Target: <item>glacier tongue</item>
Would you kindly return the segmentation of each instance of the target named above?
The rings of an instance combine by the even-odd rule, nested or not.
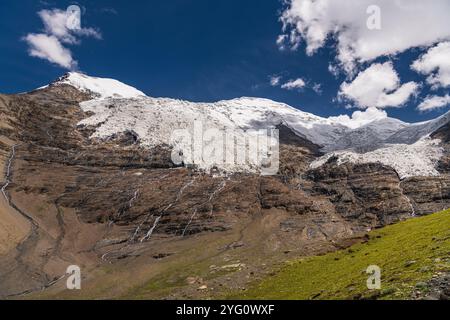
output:
[[[437,163],[443,154],[443,148],[439,147],[440,140],[437,139],[423,138],[413,144],[394,144],[386,145],[370,152],[362,153],[358,153],[346,150],[333,152],[327,154],[311,163],[310,167],[314,169],[324,165],[331,157],[337,157],[337,164],[352,163],[358,164],[369,163],[379,163],[390,167],[394,169],[401,179],[417,176],[439,176],[439,172],[436,169]]]

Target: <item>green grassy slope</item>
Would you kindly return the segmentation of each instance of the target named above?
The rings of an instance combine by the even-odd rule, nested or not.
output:
[[[230,294],[227,298],[238,299],[344,299],[359,298],[402,299],[408,299],[417,283],[429,280],[437,271],[450,271],[450,209],[433,215],[412,219],[371,232],[367,242],[355,245],[348,249],[321,256],[307,258],[289,263],[278,270],[274,275],[254,284],[249,290],[243,293]],[[381,290],[368,290],[366,283],[368,276],[366,270],[369,265],[378,265],[381,269]]]

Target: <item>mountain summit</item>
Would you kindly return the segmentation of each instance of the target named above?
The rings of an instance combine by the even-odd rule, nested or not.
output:
[[[114,79],[91,77],[81,73],[75,72],[69,72],[64,75],[52,83],[51,85],[59,85],[64,84],[72,86],[80,91],[92,94],[96,99],[115,98],[130,98],[145,97],[144,93],[132,87]]]

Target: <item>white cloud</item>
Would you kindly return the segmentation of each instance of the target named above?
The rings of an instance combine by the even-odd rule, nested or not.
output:
[[[390,107],[399,107],[405,104],[412,95],[416,93],[419,87],[417,83],[411,82],[401,85],[399,77],[391,62],[387,62],[383,64],[374,64],[365,70],[359,73],[355,79],[349,83],[345,82],[341,84],[340,90],[338,96],[341,99],[346,99],[355,103],[357,108],[365,109],[371,107],[383,108]]]
[[[300,78],[293,80],[291,80],[281,85],[281,88],[289,90],[300,89],[304,87],[305,87],[306,84],[304,80]]]
[[[271,86],[278,86],[280,84],[281,78],[280,76],[271,76],[270,78],[270,82]]]
[[[323,93],[322,86],[320,83],[311,83],[310,81],[306,81],[301,78],[290,80],[286,82],[282,81],[283,80],[282,76],[272,75],[274,76],[270,76],[270,85],[274,87],[281,87],[282,89],[291,90],[299,90],[305,88],[309,88],[319,95]]]
[[[362,111],[355,111],[350,118],[348,115],[342,115],[335,117],[330,117],[329,120],[334,120],[350,128],[355,129],[372,122],[378,120],[384,119],[388,117],[387,112],[373,107],[372,107]]]
[[[444,96],[427,96],[424,100],[418,107],[417,109],[421,111],[429,111],[441,108],[450,105],[450,97],[448,94]]]
[[[346,71],[351,75],[355,70],[355,64],[371,61],[377,57],[396,54],[413,47],[430,46],[436,43],[450,38],[450,24],[447,19],[450,11],[450,1],[446,0],[425,1],[421,0],[348,0],[344,1],[328,0],[287,0],[287,6],[281,17],[284,33],[277,41],[280,47],[288,45],[294,49],[298,47],[301,41],[306,42],[306,50],[309,55],[314,54],[317,50],[325,45],[327,39],[331,37],[337,42],[338,59]],[[381,30],[370,30],[367,26],[367,21],[370,16],[366,10],[372,5],[378,5],[381,10]]]
[[[328,70],[336,79],[339,75],[339,70],[338,66],[331,64],[330,65],[329,63]]]
[[[284,45],[287,38],[287,35],[279,35],[276,42],[278,46],[280,49],[281,50],[285,50],[285,45]]]
[[[75,43],[77,41],[75,37],[71,33],[67,26],[67,16],[66,12],[58,9],[52,10],[42,10],[38,12],[38,16],[39,15],[44,25],[47,34],[52,35],[56,37],[63,42],[71,43]]]
[[[28,51],[31,56],[47,60],[60,66],[67,69],[76,69],[78,64],[73,58],[70,50],[62,44],[80,44],[79,36],[93,37],[97,39],[101,39],[101,34],[96,30],[92,28],[83,28],[79,26],[75,28],[69,28],[69,19],[74,17],[59,9],[53,9],[51,10],[42,10],[37,13],[44,24],[45,32],[37,34],[31,33],[23,38],[28,43],[29,47]]]
[[[322,86],[321,84],[316,83],[314,84],[313,84],[311,88],[312,88],[313,91],[320,95],[321,94],[323,93]]]
[[[422,56],[411,65],[412,69],[424,75],[428,75],[427,82],[435,88],[442,87],[450,87],[450,42],[443,42],[430,49],[427,53]]]
[[[68,49],[63,47],[58,39],[54,36],[49,36],[45,34],[28,34],[25,39],[29,45],[29,52],[30,56],[37,57],[59,65],[65,68],[70,69],[76,69],[77,63],[72,57],[71,53]]]
[[[44,24],[45,28],[47,34],[54,35],[63,42],[73,44],[78,42],[76,35],[90,36],[101,40],[101,34],[96,30],[92,28],[83,28],[80,26],[77,28],[68,28],[68,24],[70,17],[67,12],[59,9],[53,9],[51,10],[42,10],[38,12],[38,14],[42,20]]]

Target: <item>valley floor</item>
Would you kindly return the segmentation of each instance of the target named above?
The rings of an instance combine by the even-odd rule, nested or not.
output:
[[[90,269],[82,269],[82,290],[69,291],[65,289],[65,280],[42,292],[37,292],[24,298],[63,299],[209,299],[217,297],[230,290],[242,290],[252,281],[263,277],[271,272],[274,267],[284,261],[308,254],[317,254],[336,250],[329,242],[318,243],[292,251],[287,243],[273,235],[283,217],[283,213],[276,210],[268,210],[263,214],[240,220],[239,226],[218,235],[214,233],[203,233],[187,238],[160,240],[135,252],[135,256],[109,263],[107,259],[99,265]],[[353,242],[361,240],[356,238],[347,241],[341,245],[347,246],[348,241]]]
[[[155,252],[144,252],[134,259],[102,266],[88,272],[82,291],[66,291],[62,283],[44,292],[31,295],[26,298],[63,299],[89,299],[93,298],[138,299],[293,299],[437,299],[448,298],[449,291],[450,251],[450,210],[442,212],[423,217],[415,218],[371,232],[361,238],[352,240],[355,244],[339,244],[343,249],[336,251],[329,247],[314,248],[315,256],[307,257],[300,252],[291,253],[274,243],[275,247],[269,248],[263,245],[261,239],[269,236],[272,226],[277,224],[275,213],[256,218],[243,224],[241,229],[228,232],[219,237],[209,234],[194,237],[188,241],[172,241],[158,245],[158,250],[169,254],[156,257]],[[366,286],[368,275],[365,271],[370,264],[381,267],[381,290],[368,290]]]

